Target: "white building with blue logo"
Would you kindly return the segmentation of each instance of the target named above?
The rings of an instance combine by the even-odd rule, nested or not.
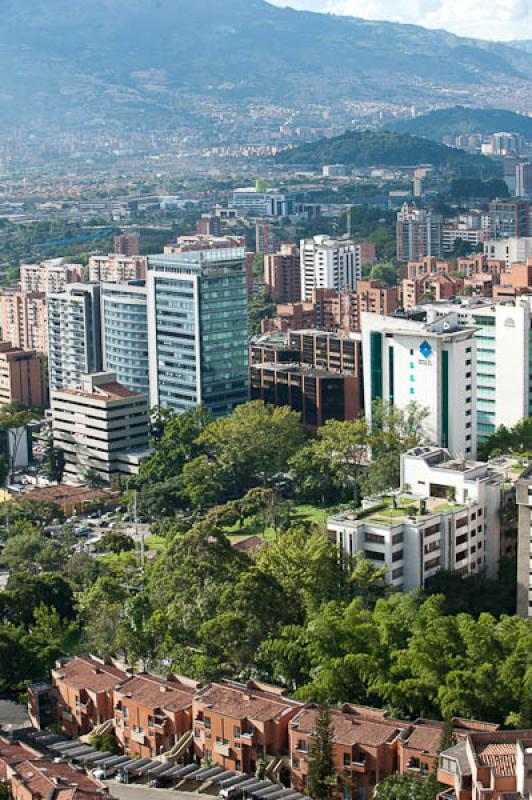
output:
[[[383,316],[372,313],[362,313],[362,338],[364,373],[364,397],[366,418],[371,422],[373,403],[378,400],[391,403],[399,408],[406,408],[411,402],[428,411],[425,423],[425,435],[428,443],[448,449],[453,456],[471,459],[475,457],[477,440],[476,421],[476,351],[475,328],[460,325],[457,315],[450,314],[430,324],[401,315]]]

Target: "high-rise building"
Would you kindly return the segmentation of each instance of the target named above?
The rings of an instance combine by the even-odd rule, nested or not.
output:
[[[400,316],[385,316],[365,312],[362,316],[362,329],[364,376],[364,392],[366,416],[371,423],[374,402],[379,399],[387,402],[404,409],[412,403],[429,413],[423,424],[428,443],[449,449],[453,455],[472,459],[476,453],[476,343],[473,330],[460,324],[456,315],[450,314],[431,324]]]
[[[450,313],[457,315],[460,324],[473,327],[477,344],[477,357],[474,377],[477,388],[476,403],[477,437],[480,443],[501,425],[512,427],[518,422],[532,413],[532,296],[525,296],[498,303],[487,301],[465,301],[461,306],[451,305],[424,305],[428,322],[445,317]]]
[[[114,253],[127,256],[136,256],[140,255],[140,236],[139,232],[127,231],[114,237]]]
[[[118,283],[103,283],[101,287],[102,361],[104,370],[114,372],[118,382],[131,391],[149,395],[148,335],[146,286],[144,281],[130,281]]]
[[[532,257],[532,236],[518,238],[514,237],[498,240],[494,239],[490,239],[484,242],[484,255],[490,260],[502,261],[505,265],[506,269],[510,270],[512,264],[520,262],[523,263]]]
[[[517,198],[529,198],[532,194],[532,163],[517,163],[516,168],[515,193]]]
[[[45,382],[43,357],[34,351],[24,350],[13,346],[11,342],[1,340],[0,345],[0,405],[9,404],[13,402],[19,402],[29,407],[45,407],[47,400],[47,395]]]
[[[202,214],[196,225],[196,233],[203,236],[208,235],[217,237],[221,236],[221,221],[219,216],[211,214]]]
[[[249,396],[248,353],[248,307],[247,278],[244,247],[152,256],[148,258],[147,284],[149,361],[150,365],[150,403],[182,412],[202,403],[217,416],[228,415],[236,405],[247,401]]]
[[[275,230],[270,223],[258,222],[255,227],[255,250],[257,254],[269,255],[275,253],[277,250],[278,244],[275,235]]]
[[[515,237],[526,237],[530,236],[530,206],[528,201],[520,199],[510,200],[504,200],[496,199],[491,202],[489,208],[490,226],[490,235],[492,239],[507,239]]]
[[[100,285],[88,284],[70,284],[63,293],[48,295],[48,337],[49,383],[51,391],[78,385],[81,380],[81,375],[100,371],[102,367],[100,321]]]
[[[46,296],[43,292],[27,291],[17,291],[6,289],[0,293],[0,326],[4,339],[10,341],[14,346],[27,350],[35,350],[42,353],[47,353],[47,319]]]
[[[301,296],[303,300],[310,300],[314,289],[324,288],[333,289],[338,292],[344,289],[355,290],[357,281],[361,278],[362,265],[361,261],[360,248],[349,239],[333,239],[327,236],[315,236],[315,238],[300,240]]]
[[[89,259],[89,281],[94,282],[100,282],[144,280],[145,276],[147,259],[143,256],[128,256],[117,254],[110,254],[106,256],[91,256]]]
[[[301,298],[301,272],[299,254],[295,244],[282,244],[279,252],[264,256],[264,278],[265,290],[274,302],[298,302]]]
[[[62,258],[49,260],[36,264],[23,264],[20,268],[20,282],[22,291],[40,292],[46,294],[55,293],[64,291],[67,285],[84,281],[84,267],[79,264],[64,264]]]
[[[71,477],[86,477],[89,470],[97,473],[102,480],[109,484],[114,473],[137,474],[142,459],[148,455],[149,429],[148,399],[146,395],[132,392],[117,382],[115,373],[104,372],[81,376],[78,385],[51,392],[52,430],[54,445],[65,453],[65,473]]]
[[[414,204],[405,203],[397,215],[396,233],[397,243],[397,259],[401,262],[407,262],[413,260],[420,260],[428,256],[441,257],[443,250],[442,237],[443,223],[440,217],[435,216],[426,210],[419,208]]]

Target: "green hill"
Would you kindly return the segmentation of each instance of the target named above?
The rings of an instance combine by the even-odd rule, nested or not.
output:
[[[340,136],[302,145],[296,148],[283,151],[276,156],[277,163],[318,166],[331,163],[340,163],[355,167],[366,167],[373,166],[390,167],[413,166],[425,164],[462,174],[480,174],[487,176],[500,174],[500,166],[497,161],[482,156],[472,155],[423,138],[395,132],[347,131]]]
[[[488,135],[498,132],[505,131],[520,134],[528,141],[532,141],[532,117],[502,109],[484,109],[458,106],[451,108],[438,110],[412,119],[399,120],[385,126],[398,132],[410,134],[427,138],[439,142],[446,136],[453,136],[477,133]]]

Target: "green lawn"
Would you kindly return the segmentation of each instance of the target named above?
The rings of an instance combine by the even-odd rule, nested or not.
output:
[[[165,550],[167,546],[167,540],[163,537],[154,535],[149,537],[145,539],[145,548],[148,550],[157,551],[159,552]]]
[[[232,543],[236,543],[250,536],[259,536],[267,541],[272,541],[276,538],[274,528],[268,527],[264,529],[260,519],[256,517],[249,517],[241,527],[238,523],[227,527],[223,530]],[[333,513],[329,510],[310,505],[302,505],[294,506],[291,515],[294,523],[305,521],[325,526],[328,517]]]

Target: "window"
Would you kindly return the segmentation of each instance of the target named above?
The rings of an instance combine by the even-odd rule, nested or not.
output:
[[[343,763],[344,767],[349,767],[351,764],[351,758],[350,753],[348,753],[344,752],[343,757]]]
[[[299,758],[295,757],[292,757],[292,766],[294,769],[298,769],[300,765],[300,763]],[[250,761],[250,771],[253,772],[254,770],[251,766],[252,761],[251,763]]]
[[[239,726],[234,726],[233,733],[233,737],[235,738],[239,738],[241,734],[241,730]]]
[[[211,729],[211,718],[209,717],[204,717],[204,725],[206,729]]]

